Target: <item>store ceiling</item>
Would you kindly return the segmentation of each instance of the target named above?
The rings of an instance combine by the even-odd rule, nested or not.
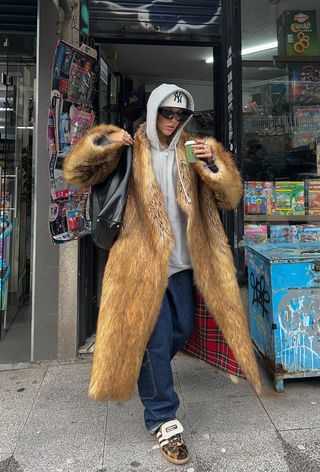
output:
[[[115,54],[118,71],[127,76],[142,76],[203,81],[208,81],[212,80],[212,64],[206,64],[204,60],[212,55],[212,48],[200,47],[175,46],[133,45],[117,44],[109,45],[102,45],[103,56],[106,57]]]

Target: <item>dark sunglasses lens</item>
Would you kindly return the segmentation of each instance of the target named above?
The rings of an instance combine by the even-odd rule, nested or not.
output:
[[[164,108],[159,108],[159,112],[164,118],[168,119],[172,119],[174,117],[174,113],[169,110],[168,110]]]
[[[188,119],[189,114],[185,112],[179,113],[175,113],[170,110],[163,108],[159,108],[159,113],[165,118],[170,120],[174,118],[172,117],[175,117],[177,121],[186,121],[187,117]]]
[[[180,114],[176,115],[178,121],[186,121],[189,115],[188,113],[183,112]],[[178,117],[179,115],[179,119]]]

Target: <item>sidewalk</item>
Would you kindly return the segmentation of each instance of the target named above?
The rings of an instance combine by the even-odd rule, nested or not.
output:
[[[205,364],[179,354],[174,362],[176,387],[181,399],[179,418],[185,426],[187,443],[193,460],[185,466],[173,466],[162,457],[153,438],[145,432],[142,418],[143,412],[137,395],[127,403],[98,403],[87,400],[86,391],[91,362],[87,359],[75,362],[34,366],[30,368],[0,371],[0,472],[9,472],[186,472],[320,472],[320,379],[291,380],[286,382],[284,395],[273,392],[271,380],[262,367],[264,391],[259,399],[247,383],[235,385],[222,375]]]

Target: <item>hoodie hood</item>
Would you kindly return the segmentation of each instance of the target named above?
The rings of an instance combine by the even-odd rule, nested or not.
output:
[[[160,150],[160,145],[156,126],[158,109],[161,103],[168,97],[172,94],[177,91],[184,93],[187,98],[187,109],[194,111],[194,102],[192,97],[190,93],[184,89],[177,86],[173,84],[163,84],[154,89],[149,98],[147,105],[147,135],[152,147]],[[186,125],[192,117],[192,114],[187,120],[179,125],[170,143],[170,148],[175,147],[180,138],[182,131]]]

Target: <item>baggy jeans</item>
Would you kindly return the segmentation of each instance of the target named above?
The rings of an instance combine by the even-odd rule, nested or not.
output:
[[[144,407],[144,419],[147,430],[153,435],[160,425],[175,418],[179,405],[179,399],[174,389],[171,361],[175,354],[184,347],[189,337],[192,332],[195,308],[193,277],[193,270],[184,270],[169,277],[168,284],[158,319],[145,351],[138,383],[138,388],[141,401]]]

